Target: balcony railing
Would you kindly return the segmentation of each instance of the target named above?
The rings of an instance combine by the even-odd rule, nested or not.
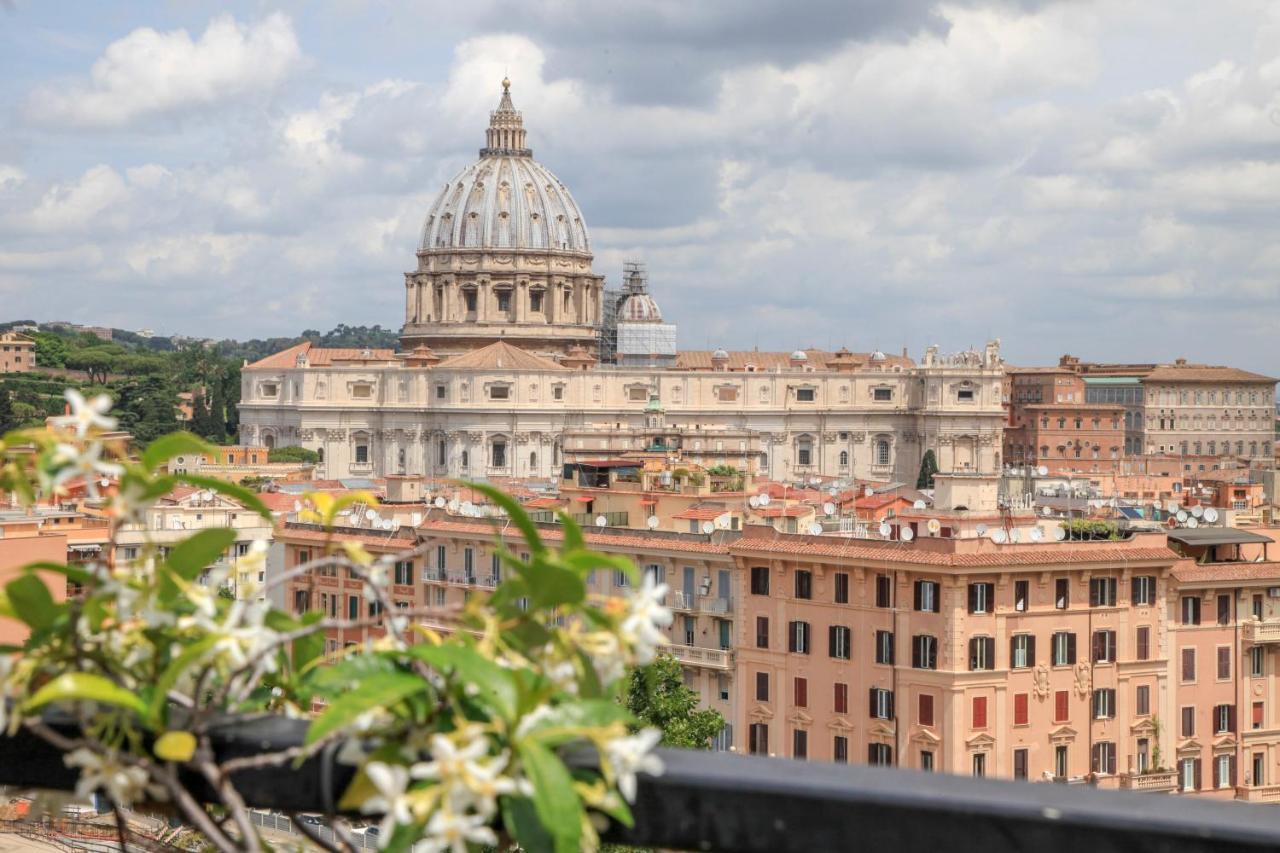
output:
[[[708,596],[701,596],[688,592],[677,591],[668,594],[667,604],[672,610],[688,612],[697,612],[714,615],[724,615],[730,613],[730,600]]]
[[[1236,799],[1253,803],[1280,803],[1280,784],[1270,784],[1272,785],[1248,786],[1240,786],[1236,788]]]
[[[1086,786],[1038,785],[880,767],[789,760],[712,752],[659,749],[666,771],[658,777],[640,775],[631,829],[613,825],[603,833],[606,841],[652,848],[780,853],[844,849],[910,851],[972,849],[992,853],[1067,853],[1081,850],[1248,853],[1280,849],[1280,825],[1273,810],[1200,798],[1149,797],[1129,791],[1099,791]],[[336,759],[337,750],[325,750],[299,763],[241,769],[231,778],[250,806],[274,811],[316,813],[339,801],[354,776],[354,767]],[[64,764],[60,751],[40,739],[24,733],[0,739],[0,785],[73,790],[78,773]],[[270,718],[230,723],[213,732],[211,739],[216,762],[301,747],[307,723],[301,720]],[[586,767],[597,761],[591,750],[569,753],[570,764]],[[69,738],[78,734],[66,719],[48,722]],[[208,799],[211,792],[192,778],[194,795]]]
[[[1123,789],[1137,791],[1171,793],[1178,789],[1178,773],[1174,770],[1166,770],[1164,771],[1154,771],[1143,774],[1121,774],[1119,787]]]
[[[1265,620],[1250,619],[1242,622],[1242,633],[1245,643],[1263,644],[1270,643],[1280,643],[1280,620],[1273,619]]]
[[[727,671],[731,669],[733,664],[733,655],[731,650],[716,649],[678,644],[673,644],[663,647],[663,651],[668,653],[682,664],[710,669]]]
[[[576,523],[584,527],[593,528],[597,526],[597,517],[604,516],[606,527],[627,527],[629,522],[629,513],[624,511],[616,512],[588,513],[576,513],[571,516]]]

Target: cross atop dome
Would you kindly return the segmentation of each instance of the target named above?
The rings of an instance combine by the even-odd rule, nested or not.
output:
[[[526,132],[523,127],[522,114],[515,109],[510,94],[511,80],[505,77],[502,81],[502,93],[498,108],[490,113],[490,124],[486,131],[486,146],[480,150],[480,157],[516,156],[521,157],[532,157],[532,151],[526,147]]]

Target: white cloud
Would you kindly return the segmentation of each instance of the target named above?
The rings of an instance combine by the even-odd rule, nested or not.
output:
[[[197,41],[184,29],[161,33],[149,27],[139,28],[109,45],[102,57],[93,64],[88,79],[41,87],[28,101],[28,114],[35,122],[60,126],[98,128],[122,127],[148,117],[201,107],[271,89],[301,64],[302,54],[290,19],[278,12],[254,24],[243,25],[227,14],[214,18]]]
[[[76,182],[69,184],[55,184],[44,195],[37,206],[24,219],[36,231],[61,232],[82,228],[90,224],[120,226],[119,207],[130,195],[124,178],[109,165],[101,164],[88,169]]]

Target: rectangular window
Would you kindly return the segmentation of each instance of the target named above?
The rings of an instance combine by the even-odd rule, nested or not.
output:
[[[884,388],[873,389],[873,401],[892,401],[892,389]]]
[[[1111,663],[1116,661],[1116,632],[1112,630],[1101,630],[1093,632],[1092,657],[1094,663]]]
[[[793,653],[810,654],[810,624],[802,621],[791,621],[788,628],[788,650]]]
[[[970,729],[986,729],[987,725],[987,698],[982,695],[976,695],[973,699],[973,713],[970,715],[969,724]]]
[[[1228,704],[1216,705],[1213,712],[1214,726],[1214,733],[1217,734],[1229,733],[1235,731],[1235,706]]]
[[[1116,751],[1115,744],[1111,742],[1101,741],[1093,744],[1091,761],[1093,773],[1114,775],[1116,771]]]
[[[1140,685],[1136,687],[1135,702],[1135,712],[1137,716],[1148,716],[1150,713],[1150,687],[1147,685]]]
[[[1068,747],[1064,745],[1055,746],[1054,767],[1055,778],[1065,780],[1068,776],[1069,770],[1068,751]]]
[[[749,753],[757,755],[768,755],[768,725],[763,723],[752,723],[749,728]]]
[[[849,602],[849,577],[848,573],[842,572],[836,572],[834,578],[834,599],[835,603],[846,604]]]
[[[914,610],[924,612],[940,612],[939,591],[939,583],[932,581],[919,580],[914,583]]]
[[[407,585],[413,583],[413,565],[411,561],[396,561],[394,568],[395,578],[394,583],[400,585]]]
[[[1195,596],[1184,596],[1181,600],[1181,620],[1183,624],[1192,625],[1200,625],[1200,609],[1201,601],[1199,597]]]
[[[889,744],[873,743],[868,746],[868,763],[873,766],[891,766],[893,762],[893,749]]]
[[[848,741],[847,737],[838,735],[833,737],[833,760],[838,763],[848,763]]]
[[[1020,726],[1029,724],[1029,696],[1025,693],[1018,693],[1014,695],[1013,715],[1014,725]]]
[[[793,731],[793,758],[802,760],[807,758],[807,731],[797,729]]]
[[[1250,671],[1251,677],[1263,677],[1265,673],[1265,647],[1259,645],[1250,649]]]
[[[1069,691],[1055,691],[1054,722],[1058,723],[1067,722],[1069,719],[1069,703],[1070,695]]]
[[[1180,763],[1181,789],[1186,792],[1195,791],[1199,786],[1199,779],[1200,773],[1199,771],[1200,759],[1183,759]]]
[[[869,693],[870,699],[870,714],[872,718],[889,720],[893,719],[893,691],[882,688],[871,688]]]
[[[796,391],[796,399],[800,402],[813,402],[815,399],[815,389],[811,388],[798,388]]]
[[[1196,679],[1196,652],[1194,648],[1184,648],[1181,652],[1181,668],[1180,677],[1182,682],[1194,682]]]
[[[926,750],[920,752],[920,769],[924,772],[934,772],[934,752]]]
[[[1143,606],[1155,604],[1156,580],[1155,576],[1138,576],[1131,579],[1131,603],[1136,606]]]
[[[1231,678],[1231,647],[1227,646],[1221,646],[1216,649],[1217,669],[1217,679],[1224,680]]]
[[[851,629],[846,626],[833,625],[829,627],[829,657],[847,660],[851,658]]]
[[[917,635],[912,638],[912,668],[933,670],[937,669],[937,638],[930,635]]]
[[[1217,595],[1217,625],[1224,626],[1231,624],[1231,596],[1226,594]]]
[[[751,568],[751,593],[755,595],[769,595],[769,568],[756,566]]]
[[[1058,632],[1053,635],[1053,666],[1060,666],[1074,665],[1076,661],[1076,649],[1075,634],[1070,632]]]
[[[1016,669],[1028,668],[1035,666],[1035,636],[1028,634],[1015,634],[1010,639],[1010,667]]]
[[[995,640],[991,637],[974,637],[969,640],[969,662],[971,671],[990,670],[995,669]]]
[[[1181,708],[1180,715],[1180,720],[1181,724],[1180,729],[1180,736],[1184,738],[1195,737],[1195,707],[1188,706]]]
[[[1029,595],[1029,581],[1023,580],[1015,581],[1014,588],[1014,610],[1020,612],[1024,612],[1028,609]]]
[[[972,774],[974,777],[981,778],[986,776],[986,758],[987,756],[985,752],[978,752],[973,754],[972,759]]]
[[[877,575],[875,580],[876,586],[876,607],[881,608],[890,608],[892,605],[892,595],[891,578],[886,575]]]
[[[991,612],[994,602],[994,583],[970,583],[968,587],[968,609],[971,614],[981,614]]]
[[[1214,778],[1213,783],[1215,788],[1225,788],[1235,786],[1235,755],[1224,755],[1214,756]]]
[[[795,677],[793,681],[793,702],[796,707],[802,708],[807,707],[807,679],[802,677]]]
[[[1028,749],[1016,749],[1014,752],[1014,780],[1028,780]]]
[[[1069,602],[1069,588],[1070,584],[1068,578],[1059,578],[1055,580],[1055,609],[1067,609]]]
[[[1115,606],[1116,600],[1117,580],[1112,577],[1090,578],[1090,607]]]
[[[1253,730],[1257,730],[1263,728],[1264,724],[1264,706],[1262,702],[1253,702],[1251,710],[1251,726]]]
[[[1098,688],[1093,691],[1093,719],[1098,720],[1115,718],[1115,690],[1111,688]]]
[[[794,597],[798,599],[811,599],[812,595],[812,575],[810,571],[804,570],[795,570],[795,590]]]
[[[848,714],[848,685],[845,683],[834,683],[834,712],[838,714]]]
[[[875,636],[875,662],[879,664],[893,665],[894,661],[894,636],[893,632],[881,630],[877,630]]]
[[[1139,626],[1136,631],[1136,643],[1135,656],[1137,660],[1144,661],[1150,659],[1150,628],[1147,626]]]
[[[918,697],[918,721],[921,726],[932,727],[934,724],[934,695],[921,693]]]
[[[769,677],[767,672],[756,672],[756,701],[766,702],[769,701]]]
[[[756,616],[756,648],[767,649],[769,646],[769,621],[768,617],[762,616]]]

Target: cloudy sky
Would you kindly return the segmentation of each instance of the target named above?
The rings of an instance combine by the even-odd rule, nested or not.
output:
[[[418,229],[437,190],[474,157],[506,72],[536,156],[570,186],[590,225],[597,269],[616,283],[625,258],[647,261],[655,294],[688,348],[834,346],[918,353],[931,342],[955,350],[998,336],[1015,363],[1050,363],[1064,351],[1095,359],[1165,360],[1180,356],[1280,373],[1280,10],[1272,0],[930,3],[925,0],[636,0],[623,4],[577,0],[430,2],[116,3],[0,1],[0,318],[60,319],[219,337],[282,336],[344,322],[398,326]]]

